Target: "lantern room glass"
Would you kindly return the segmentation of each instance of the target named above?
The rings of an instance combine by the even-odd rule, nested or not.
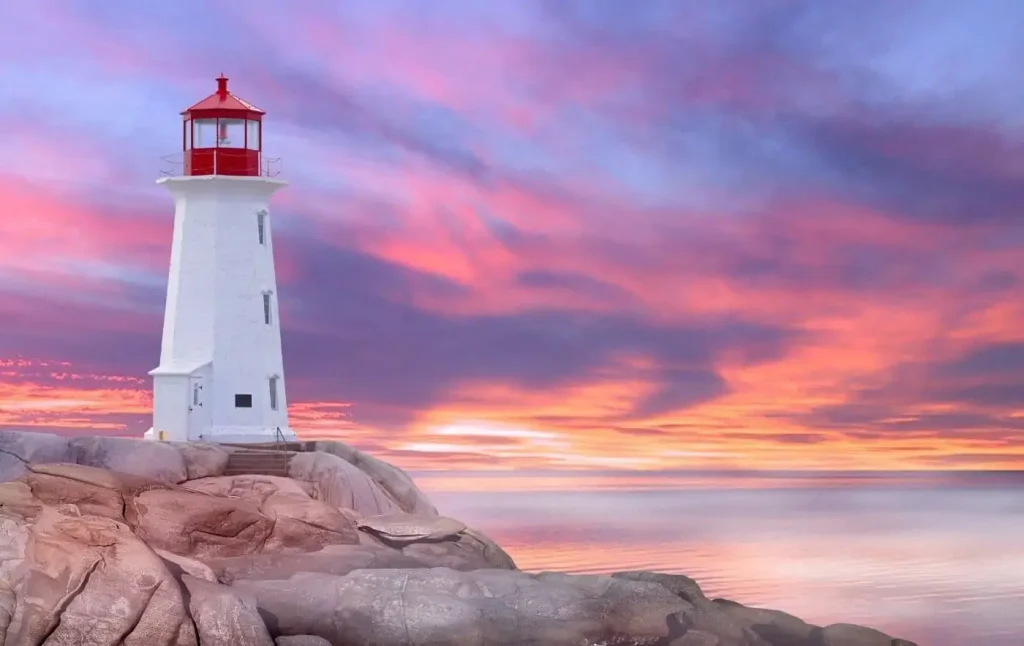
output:
[[[245,120],[241,119],[236,119],[218,118],[217,145],[218,148],[235,148],[242,149],[246,147],[245,140]]]
[[[260,150],[260,138],[261,130],[259,121],[251,120],[246,120],[246,126],[247,130],[246,135],[246,139],[247,143],[246,147],[250,150]]]
[[[217,131],[217,119],[197,119],[192,121],[192,148],[196,149],[211,148],[216,147]]]
[[[218,148],[246,149],[257,151],[261,150],[261,122],[254,120],[227,118],[190,119],[184,122],[183,144],[184,150]]]

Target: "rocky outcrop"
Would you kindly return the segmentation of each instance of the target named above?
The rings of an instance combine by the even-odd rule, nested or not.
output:
[[[179,448],[162,442],[149,442],[120,437],[78,437],[70,441],[74,458],[71,462],[149,478],[161,482],[174,484],[188,480],[188,468],[182,452]]]
[[[299,453],[293,457],[289,465],[289,477],[305,484],[309,487],[314,497],[336,508],[350,509],[361,515],[375,515],[395,513],[401,513],[401,508],[386,490],[378,485],[366,474],[350,463],[341,458],[331,454],[321,452]]]
[[[845,624],[816,627],[788,614],[706,597],[692,578],[651,572],[620,572],[606,577],[520,572],[510,557],[484,533],[440,514],[401,470],[340,444],[315,443],[323,451],[293,454],[287,478],[264,475],[223,475],[229,449],[212,445],[164,444],[119,438],[80,438],[68,441],[55,436],[5,432],[0,437],[0,642],[3,646],[78,644],[274,646],[450,644],[454,646],[516,645],[809,646],[914,646],[871,629]]]
[[[74,462],[69,439],[54,434],[5,431],[0,433],[0,482],[14,480],[25,472],[27,463],[55,463]]]
[[[194,480],[202,478],[219,476],[224,473],[231,452],[224,447],[215,444],[198,442],[175,442],[167,444],[178,450],[184,463],[188,480]]]
[[[309,635],[297,635],[295,636],[286,636],[278,637],[275,641],[275,646],[331,646],[331,642],[321,637]]]
[[[180,579],[189,596],[189,610],[194,621],[199,644],[242,644],[254,646],[273,646],[274,643],[259,613],[255,600],[236,589],[217,583],[207,581],[184,574]]]
[[[136,644],[163,643],[183,646],[196,643],[194,627],[179,586],[158,556],[123,523],[101,516],[68,516],[55,509],[42,509],[33,523],[19,576],[9,583],[16,595],[16,603],[7,631],[5,644]]]
[[[455,519],[441,516],[418,516],[410,514],[372,516],[359,521],[358,528],[371,533],[387,543],[401,545],[422,542],[439,541],[457,536],[467,529],[466,525]]]
[[[227,583],[243,580],[285,579],[296,573],[315,573],[343,575],[359,569],[422,568],[430,567],[428,563],[403,554],[398,551],[379,546],[361,545],[332,545],[315,552],[296,554],[259,554],[226,558],[208,559],[204,562],[215,574],[216,580]]]
[[[316,451],[334,455],[357,468],[388,494],[401,511],[411,514],[426,515],[436,515],[437,511],[433,504],[427,499],[407,474],[398,468],[366,453],[338,442],[319,441],[312,443]]]
[[[358,570],[343,576],[301,573],[284,580],[240,581],[233,585],[251,593],[277,624],[270,629],[286,634],[308,634],[322,636],[333,644],[372,644],[389,645],[424,643],[463,646],[540,644],[552,646],[587,643],[619,639],[619,643],[647,643],[670,635],[665,617],[685,609],[688,604],[659,585],[598,577],[568,577],[561,580],[547,580],[517,571],[479,570],[467,573],[446,569]]]

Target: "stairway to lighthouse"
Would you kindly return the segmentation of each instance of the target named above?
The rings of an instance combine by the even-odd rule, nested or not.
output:
[[[220,443],[231,450],[223,475],[227,476],[246,475],[262,475],[282,477],[288,477],[288,471],[292,452],[303,452],[312,447],[301,441],[287,441],[278,428],[276,441],[265,443]]]
[[[284,477],[288,477],[288,469],[291,457],[289,453],[275,448],[239,448],[230,454],[224,472],[224,476],[249,475],[262,475]]]

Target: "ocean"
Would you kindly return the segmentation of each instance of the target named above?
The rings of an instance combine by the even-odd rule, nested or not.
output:
[[[505,548],[523,570],[599,573],[638,569],[685,574],[695,579],[709,596],[730,598],[745,604],[780,609],[819,625],[840,622],[862,623],[925,646],[1024,646],[1024,472],[865,473],[777,472],[773,473],[663,472],[649,474],[601,472],[542,473],[538,472],[437,473],[423,472],[412,475],[442,511],[484,531]]]

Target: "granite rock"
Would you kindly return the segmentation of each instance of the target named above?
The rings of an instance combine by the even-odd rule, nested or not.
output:
[[[5,644],[124,644],[128,645],[173,644],[183,646],[197,643],[194,628],[180,588],[157,555],[123,523],[101,516],[72,517],[48,507],[39,514],[32,526],[20,578],[6,583],[15,591],[16,602],[7,631]]]
[[[782,611],[744,606],[731,600],[715,599],[713,603],[728,616],[775,646],[822,646],[820,642],[820,628]]]
[[[202,478],[221,476],[224,472],[231,452],[219,445],[205,442],[170,442],[166,443],[178,450],[185,465],[187,480],[194,480]]]
[[[278,637],[275,641],[275,646],[332,646],[330,642],[322,637],[310,635],[296,635],[294,636],[284,636]]]
[[[187,466],[184,458],[178,449],[167,443],[120,437],[77,437],[70,440],[75,463],[144,477],[161,482],[174,484],[188,480]]]
[[[273,646],[274,644],[258,611],[254,600],[236,590],[218,583],[206,581],[184,574],[180,580],[189,594],[189,609],[196,628],[197,637],[200,644],[215,644],[219,646]]]
[[[376,484],[387,493],[404,513],[421,515],[437,515],[437,509],[408,475],[401,469],[364,452],[339,442],[331,441],[318,441],[312,444],[317,451],[337,456],[366,474]]]
[[[333,507],[350,509],[362,516],[368,516],[401,513],[401,509],[394,499],[368,475],[347,461],[333,454],[315,452],[313,453],[299,453],[292,456],[289,466],[289,477],[310,486],[312,497]]]
[[[26,463],[74,462],[70,439],[55,434],[12,431],[2,431],[0,435],[0,483],[15,480],[27,471]]]
[[[867,627],[851,624],[839,623],[828,625],[821,629],[820,638],[822,646],[892,646],[893,638],[879,631]]]

